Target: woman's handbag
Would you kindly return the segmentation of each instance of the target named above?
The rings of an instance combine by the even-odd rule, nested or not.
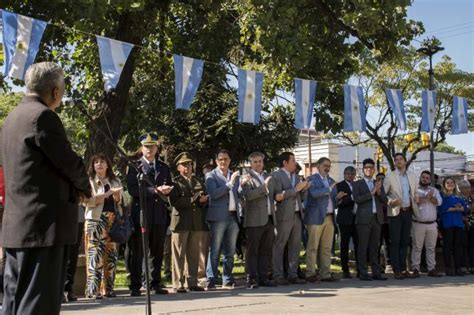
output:
[[[115,218],[110,229],[109,234],[110,239],[114,242],[121,244],[123,244],[127,242],[133,232],[133,226],[127,211],[121,211],[121,209],[117,209],[120,207],[115,207]],[[123,198],[122,201],[123,203]]]

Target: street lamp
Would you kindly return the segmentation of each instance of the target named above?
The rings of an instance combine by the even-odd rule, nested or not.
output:
[[[429,68],[428,72],[429,76],[429,90],[434,90],[434,74],[432,64],[432,59],[433,55],[440,51],[444,50],[444,47],[439,46],[435,44],[429,44],[424,47],[417,49],[417,52],[421,53],[429,57]],[[433,135],[435,131],[431,130],[430,135],[430,164],[431,182],[431,186],[435,186],[434,177],[434,139]]]

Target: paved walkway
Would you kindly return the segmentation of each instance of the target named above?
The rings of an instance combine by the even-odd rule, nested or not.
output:
[[[343,314],[474,314],[474,275],[464,277],[423,278],[413,279],[364,282],[357,280],[344,280],[334,283],[323,283],[316,285],[311,284],[271,288],[261,288],[254,290],[241,289],[232,291],[226,290],[180,294],[170,294],[166,296],[160,296],[152,295],[152,306],[153,314],[179,314],[183,313],[196,314],[306,314],[314,313]],[[126,291],[119,291],[119,296],[114,299],[105,299],[100,301],[80,300],[75,303],[68,303],[63,305],[62,310],[64,315],[83,314],[122,314],[126,315],[145,314],[145,297],[129,297]]]

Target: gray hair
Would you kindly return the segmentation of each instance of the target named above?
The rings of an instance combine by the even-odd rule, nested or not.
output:
[[[64,80],[64,73],[61,67],[55,63],[49,62],[39,62],[41,63],[36,63],[30,66],[26,72],[25,76],[25,80],[26,88],[28,93],[35,93],[43,96],[50,92],[54,87],[59,87],[63,84]]]
[[[461,189],[465,187],[469,187],[472,185],[468,182],[470,181],[464,180],[462,180],[458,182],[458,188]]]
[[[259,152],[254,152],[250,154],[248,158],[249,160],[250,161],[256,158],[257,157],[262,157],[260,158],[265,159],[265,155],[263,153]]]

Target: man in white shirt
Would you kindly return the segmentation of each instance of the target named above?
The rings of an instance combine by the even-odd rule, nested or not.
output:
[[[441,277],[441,274],[437,273],[435,269],[436,265],[435,254],[436,243],[438,234],[437,220],[437,207],[442,203],[442,199],[438,190],[434,187],[430,187],[431,179],[431,173],[425,170],[421,173],[420,178],[419,186],[416,192],[415,201],[418,207],[418,211],[416,216],[413,216],[412,235],[412,251],[411,255],[413,275],[415,277],[419,277],[421,255],[424,244],[426,251],[426,260],[428,268],[428,276],[433,277]]]

